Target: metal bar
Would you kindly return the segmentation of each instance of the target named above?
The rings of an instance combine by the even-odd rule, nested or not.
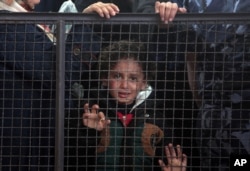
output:
[[[106,23],[117,22],[122,24],[127,23],[131,24],[140,22],[141,23],[146,22],[152,24],[157,24],[161,22],[158,14],[141,14],[137,13],[129,14],[127,13],[119,14],[116,16],[109,19],[102,18],[95,14],[68,13],[0,13],[0,23],[6,23],[6,21],[12,21],[23,22],[23,20],[36,21],[36,22],[43,21],[49,22],[61,20],[67,21],[82,22],[97,22]],[[250,19],[250,13],[210,13],[202,14],[198,13],[194,14],[189,13],[187,14],[177,14],[177,15],[174,21],[184,21],[188,22],[207,21],[214,21],[218,22],[233,21],[243,21],[250,22],[249,17]]]
[[[63,171],[64,161],[64,120],[65,112],[64,114],[65,94],[65,40],[65,23],[63,20],[59,20],[57,26],[57,37],[56,58],[56,120],[55,147],[55,171]]]

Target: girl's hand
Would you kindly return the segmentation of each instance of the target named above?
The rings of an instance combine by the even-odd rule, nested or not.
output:
[[[166,167],[165,163],[161,160],[159,160],[159,164],[161,167],[163,171],[186,171],[187,161],[187,157],[184,153],[183,155],[180,145],[177,145],[176,150],[174,149],[172,144],[169,144],[169,145],[165,147],[165,153],[167,158],[168,164]]]
[[[94,13],[94,12],[98,14],[102,17],[109,18],[112,16],[115,16],[118,12],[119,14],[119,7],[112,3],[108,3],[98,2],[93,4],[92,4],[83,10],[83,13]]]
[[[84,106],[83,120],[83,124],[86,126],[90,128],[93,128],[99,131],[101,131],[105,128],[110,124],[110,120],[106,120],[103,112],[98,112],[99,108],[100,107],[96,104],[91,107],[91,109],[89,109],[89,104],[86,103]]]

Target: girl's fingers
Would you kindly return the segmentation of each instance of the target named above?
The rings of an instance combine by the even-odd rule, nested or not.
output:
[[[105,121],[105,119],[106,121],[105,116],[103,112],[99,112],[98,115],[99,120],[101,121]]]
[[[110,124],[111,122],[108,118],[107,120],[103,112],[99,112],[98,115],[99,120],[103,125],[104,127]]]
[[[176,149],[177,147],[177,158],[180,158],[181,160],[182,156],[182,151],[180,145],[177,145]]]
[[[91,109],[91,113],[97,114],[99,109],[99,105],[96,104],[92,106]]]
[[[165,149],[165,153],[169,164],[170,163],[171,163],[172,158],[170,157],[172,157],[169,149],[169,146],[166,146]]]
[[[98,121],[98,116],[95,114],[86,113],[86,115],[84,114],[85,115],[84,119],[87,119],[93,121]]]
[[[87,102],[84,106],[84,113],[93,113],[97,114],[97,113],[99,109],[99,105],[96,104],[91,107],[91,112],[89,109],[89,105]]]
[[[85,104],[84,105],[84,113],[90,113],[89,108],[89,104],[87,103]]]
[[[160,166],[162,170],[164,170],[166,166],[164,162],[162,160],[158,160],[159,166]]]
[[[168,149],[169,147],[170,155],[171,155],[171,159],[176,158],[176,153],[174,148],[172,144],[169,144]]]
[[[188,166],[187,165],[187,157],[184,153],[182,156],[182,162],[184,167]]]

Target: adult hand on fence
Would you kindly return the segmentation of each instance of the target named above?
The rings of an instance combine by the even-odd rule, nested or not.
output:
[[[96,104],[91,107],[91,109],[89,109],[89,105],[87,102],[84,106],[83,121],[84,126],[86,126],[90,128],[93,128],[99,131],[101,131],[105,128],[110,124],[110,120],[106,120],[103,112],[99,112],[99,105]]]
[[[118,6],[112,3],[108,3],[99,2],[92,4],[83,10],[83,13],[97,13],[98,15],[102,17],[109,18],[112,16],[115,16],[118,12],[119,14],[119,10]]]
[[[183,155],[180,145],[177,145],[176,150],[176,152],[172,144],[169,144],[169,145],[165,147],[165,153],[167,158],[168,164],[169,165],[165,165],[165,163],[161,160],[159,160],[159,165],[161,166],[162,170],[163,171],[186,171],[187,161],[187,157],[184,153]]]
[[[158,13],[160,16],[162,21],[166,24],[169,22],[173,21],[177,13],[186,13],[186,8],[182,8],[178,7],[177,3],[165,2],[156,1],[155,4],[155,13]]]

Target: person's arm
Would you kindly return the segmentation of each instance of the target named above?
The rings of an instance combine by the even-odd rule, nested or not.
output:
[[[186,62],[187,68],[188,80],[189,86],[192,93],[194,99],[198,107],[202,106],[201,105],[201,99],[198,93],[197,83],[196,74],[196,57],[197,55],[193,52],[187,52],[186,55]]]
[[[34,24],[0,24],[0,41],[1,43],[0,47],[1,51],[0,59],[6,63],[6,65],[9,69],[22,74],[25,80],[42,81],[44,87],[51,87],[51,81],[55,80],[56,60],[55,44],[49,39],[41,29]],[[94,44],[90,45],[94,36],[87,31],[87,27],[81,26],[77,26],[78,30],[73,29],[73,34],[71,39],[70,35],[66,43],[66,49],[65,60],[67,61],[65,64],[65,70],[71,72],[65,72],[65,80],[80,80],[81,76],[81,72],[87,69],[90,62],[92,53],[99,51],[99,44]],[[79,55],[72,51],[75,47],[81,50]],[[87,56],[82,56],[85,52],[90,54]],[[86,37],[81,35],[86,34]]]
[[[50,83],[53,79],[55,67],[55,56],[54,45],[45,34],[45,33],[34,24],[0,24],[0,37],[1,47],[0,45],[1,53],[1,61],[5,61],[6,67],[23,75],[24,79],[27,80],[41,81],[42,80],[47,83]]]

